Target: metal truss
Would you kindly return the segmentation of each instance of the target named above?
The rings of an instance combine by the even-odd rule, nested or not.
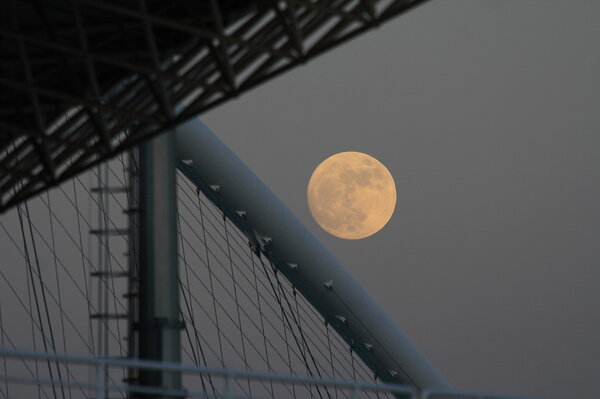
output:
[[[0,212],[138,143],[218,105],[324,52],[341,43],[421,4],[427,0],[169,0],[4,0],[0,8]]]

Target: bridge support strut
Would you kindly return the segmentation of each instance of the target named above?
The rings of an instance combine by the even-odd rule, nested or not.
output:
[[[180,332],[182,325],[179,313],[179,289],[177,225],[176,171],[173,132],[167,132],[139,146],[139,316],[137,326],[139,359],[180,363]],[[181,389],[181,375],[177,372],[146,370],[140,370],[139,385],[152,386],[177,390]]]

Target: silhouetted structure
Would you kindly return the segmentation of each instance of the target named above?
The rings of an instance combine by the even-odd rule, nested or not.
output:
[[[160,1],[154,0],[127,1],[105,0],[5,0],[0,7],[0,165],[0,212],[140,142],[144,139],[201,113],[379,24],[420,4],[426,0],[283,0],[279,1],[201,0]],[[186,104],[175,113],[174,104]]]

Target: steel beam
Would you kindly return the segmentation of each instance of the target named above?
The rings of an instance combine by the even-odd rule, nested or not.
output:
[[[197,118],[177,127],[176,147],[180,170],[219,207],[230,220],[235,223],[273,264],[302,294],[373,371],[384,382],[408,384],[421,391],[427,389],[452,389],[444,378],[357,281],[274,194],[267,188],[253,172]],[[213,190],[214,185],[219,187],[218,193]],[[238,215],[241,210],[245,213],[243,218]]]
[[[142,20],[150,22],[158,26],[162,26],[197,35],[204,38],[216,39],[246,47],[275,56],[287,58],[291,55],[280,52],[276,49],[271,48],[235,37],[224,35],[210,30],[204,29],[185,23],[177,22],[164,18],[128,8],[97,0],[77,0],[78,2],[101,9],[108,10],[121,15],[138,18]]]
[[[172,132],[168,132],[140,145],[139,174],[139,318],[136,328],[139,339],[138,353],[140,359],[176,363],[180,363],[180,332],[182,325],[179,315],[179,287],[177,233],[177,212],[174,137]],[[166,389],[181,389],[181,375],[177,372],[150,370],[140,370],[139,384],[145,386],[156,386]]]
[[[38,7],[52,6],[37,2],[8,0],[6,26],[0,27],[0,37],[7,39],[0,58],[0,69],[6,71],[0,78],[0,111],[3,121],[0,125],[0,180],[1,212],[140,142],[175,127],[183,121],[215,107],[309,60],[355,36],[377,26],[392,17],[424,3],[429,0],[332,0],[326,4],[305,0],[289,0],[261,2],[247,1],[233,14],[217,1],[206,2],[206,15],[188,15],[186,4],[194,1],[172,2],[157,8],[142,0],[124,6],[105,0],[70,0],[65,7],[48,13]],[[34,149],[20,145],[12,146],[7,138],[18,135],[42,138],[50,158],[42,159]],[[16,159],[15,153],[19,153],[20,169],[28,169],[34,180],[12,173],[7,166]],[[58,175],[53,179],[34,173],[41,166],[53,165]],[[116,16],[115,32],[95,28],[100,23],[113,21]],[[65,76],[85,76],[83,84],[65,81]],[[19,23],[10,25],[10,14],[16,12]],[[169,116],[170,111],[185,103],[178,114]],[[147,46],[137,46],[138,39],[146,39]],[[44,66],[37,63],[38,57],[45,61]]]

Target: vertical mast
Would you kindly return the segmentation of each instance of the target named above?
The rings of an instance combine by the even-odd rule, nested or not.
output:
[[[139,308],[137,328],[138,344],[138,354],[140,359],[180,363],[180,332],[182,325],[179,315],[179,289],[177,231],[176,174],[173,132],[168,132],[140,145],[139,151]],[[165,389],[181,389],[181,375],[175,372],[141,370],[139,376],[139,384],[146,386],[158,386]]]

